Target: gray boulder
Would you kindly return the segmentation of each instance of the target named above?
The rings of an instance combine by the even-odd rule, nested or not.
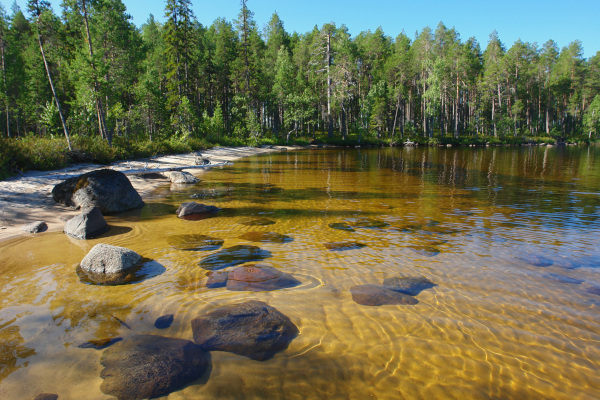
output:
[[[202,377],[210,366],[210,355],[192,342],[187,340],[150,335],[136,335],[120,342],[105,350],[101,358],[101,365],[105,367],[99,375],[104,380],[100,387],[103,393],[114,396],[120,399],[145,399],[165,396]]]
[[[180,184],[194,184],[200,182],[200,180],[189,172],[181,171],[171,171],[166,173],[167,177],[170,179],[171,183]]]
[[[181,218],[191,215],[203,215],[216,213],[220,209],[215,206],[201,204],[196,202],[183,202],[179,207],[176,212],[177,216]]]
[[[77,177],[70,178],[55,186],[52,191],[53,199],[57,202],[75,208],[85,208],[97,206],[103,214],[117,213],[137,208],[143,205],[143,201],[126,176],[120,172],[108,169],[101,169],[84,174]]]
[[[65,224],[63,232],[72,237],[79,239],[89,239],[100,235],[109,230],[109,228],[99,208],[97,207],[83,209],[82,213],[68,220]]]
[[[140,266],[142,259],[140,255],[133,251],[126,248],[99,243],[93,247],[80,263],[80,271],[90,280],[95,283],[109,285],[126,283],[134,278],[134,274]]]
[[[422,291],[437,286],[427,278],[422,276],[397,276],[399,277],[386,278],[383,282],[384,286],[395,291],[414,296],[418,295]]]
[[[23,232],[30,233],[38,233],[47,230],[47,224],[43,221],[36,221],[26,225],[21,228]]]
[[[278,352],[287,348],[289,344],[298,334],[298,328],[284,315],[274,308],[261,301],[252,300],[244,303],[217,308],[207,314],[192,321],[192,326],[194,342],[207,351],[225,351],[248,357],[254,360],[263,361],[271,358]]]

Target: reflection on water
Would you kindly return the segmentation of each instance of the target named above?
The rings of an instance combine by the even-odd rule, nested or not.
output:
[[[290,318],[301,331],[285,351],[262,363],[226,352],[213,352],[211,377],[170,395],[173,399],[220,398],[407,398],[600,398],[600,328],[598,317],[600,302],[600,149],[596,147],[444,149],[431,148],[299,151],[248,158],[205,175],[204,181],[190,187],[157,189],[142,209],[106,218],[112,233],[87,241],[76,241],[58,232],[0,243],[0,388],[3,399],[33,398],[37,393],[57,393],[60,399],[107,399],[100,389],[100,345],[136,334],[152,334],[192,340],[191,321],[215,308],[254,299],[268,303]],[[78,263],[97,242],[125,246],[152,260],[144,279],[132,285],[102,286],[82,284],[75,271]],[[269,266],[298,278],[300,286],[265,292],[232,292],[223,287],[207,289],[207,268],[227,271],[249,260],[267,258]],[[350,288],[379,296],[364,303],[383,304],[382,282],[388,282],[409,276],[429,283],[425,290],[414,290],[409,303],[377,306],[356,304]],[[191,198],[221,208],[213,218],[194,221],[176,218],[176,207]],[[158,317],[173,314],[171,324],[160,330],[154,325]]]

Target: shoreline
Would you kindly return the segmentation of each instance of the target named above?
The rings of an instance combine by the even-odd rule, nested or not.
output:
[[[81,212],[55,202],[52,197],[51,191],[54,186],[70,177],[77,176],[98,169],[107,168],[122,172],[132,169],[147,170],[162,168],[176,168],[186,170],[185,166],[192,167],[186,171],[196,176],[200,176],[212,169],[212,164],[231,162],[246,157],[261,154],[284,151],[288,148],[301,148],[296,146],[270,146],[268,147],[218,147],[202,151],[201,156],[210,158],[211,164],[200,170],[195,163],[196,157],[200,156],[200,152],[193,152],[184,154],[160,156],[143,159],[117,162],[109,165],[91,164],[75,164],[63,169],[52,171],[29,171],[20,176],[0,182],[0,242],[23,236],[32,237],[39,234],[31,234],[23,231],[21,227],[36,221],[43,221],[47,223],[48,229],[40,233],[62,231],[66,221]],[[169,178],[159,179],[149,179],[136,174],[126,175],[143,200],[159,186],[170,183]]]

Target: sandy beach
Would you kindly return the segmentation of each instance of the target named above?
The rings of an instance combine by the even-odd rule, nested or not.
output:
[[[272,146],[263,148],[249,147],[221,147],[185,154],[160,156],[132,161],[121,161],[109,165],[89,164],[76,164],[60,170],[52,171],[29,171],[19,176],[0,182],[0,241],[23,235],[34,235],[23,232],[22,227],[36,221],[45,221],[48,227],[48,231],[62,231],[65,221],[71,218],[80,212],[54,202],[51,192],[53,187],[67,178],[80,175],[97,169],[108,168],[123,172],[138,170],[146,170],[176,168],[181,169],[190,166],[187,171],[199,177],[215,165],[227,162],[231,162],[244,157],[271,152],[283,151],[287,148],[280,146]],[[142,174],[127,174],[133,186],[143,198],[157,187],[168,183],[169,179],[144,178]],[[196,158],[200,155],[210,159],[210,164],[201,169],[195,164]]]

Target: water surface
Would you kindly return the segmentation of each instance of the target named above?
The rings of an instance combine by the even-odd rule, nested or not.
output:
[[[145,208],[106,219],[113,229],[100,238],[81,242],[60,233],[47,233],[0,243],[0,391],[3,399],[31,398],[42,392],[58,394],[60,399],[109,399],[100,390],[101,350],[77,347],[86,341],[148,333],[192,340],[190,321],[216,307],[257,298],[287,315],[301,332],[287,349],[264,363],[226,352],[212,352],[212,370],[206,383],[199,382],[169,395],[168,399],[267,398],[485,399],[489,398],[550,399],[600,398],[600,325],[598,315],[600,303],[600,213],[600,149],[596,147],[531,148],[468,149],[422,148],[299,151],[250,157],[204,175],[202,183],[188,187],[162,187],[147,199]],[[266,258],[259,262],[280,269],[301,281],[300,286],[271,292],[241,292],[205,288],[207,270],[198,266],[202,258],[236,245],[260,246]],[[97,286],[81,283],[74,269],[95,243],[126,246],[152,261],[145,265],[146,278],[128,286]],[[418,304],[371,307],[354,303],[349,290],[355,285],[378,284],[397,275],[425,276],[436,285],[417,294]],[[222,208],[212,219],[182,220],[175,217],[176,206],[190,199]],[[198,251],[177,245],[178,235],[205,235],[225,241]],[[174,314],[173,324],[165,330],[156,329],[153,322],[164,314]],[[361,243],[330,251],[328,243]],[[287,240],[250,240],[281,236],[286,234]],[[341,223],[352,229],[338,229]]]

